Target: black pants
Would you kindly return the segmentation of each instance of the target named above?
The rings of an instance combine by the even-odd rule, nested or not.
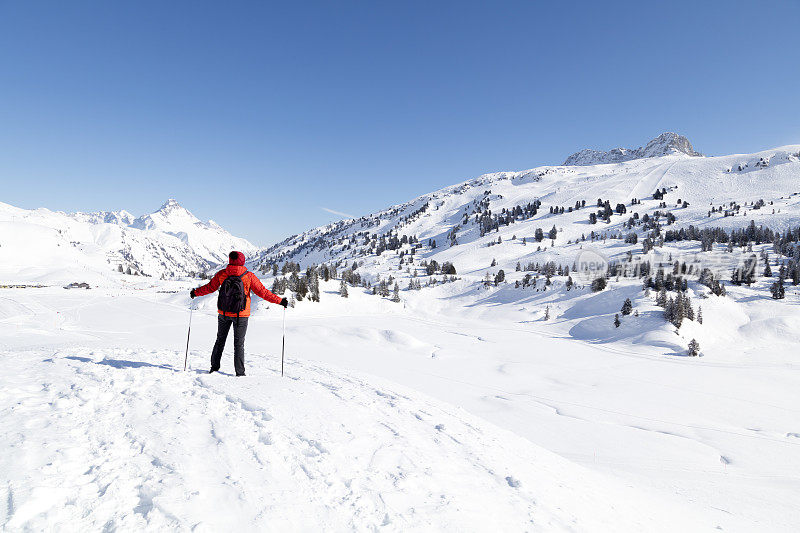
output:
[[[220,369],[221,358],[231,325],[233,325],[234,333],[234,366],[236,375],[245,375],[244,356],[244,346],[245,338],[248,322],[248,317],[229,317],[222,315],[218,315],[218,329],[217,338],[211,356],[211,369],[216,371]]]

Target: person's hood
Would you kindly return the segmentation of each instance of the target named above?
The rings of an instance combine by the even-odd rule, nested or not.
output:
[[[247,268],[242,265],[233,265],[231,264],[226,267],[225,271],[230,275],[239,276],[247,272]]]

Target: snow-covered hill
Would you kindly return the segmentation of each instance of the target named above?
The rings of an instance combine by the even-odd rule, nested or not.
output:
[[[288,261],[299,263],[303,270],[317,264],[333,265],[350,282],[387,296],[396,287],[395,299],[427,311],[465,310],[490,320],[500,306],[518,321],[557,319],[564,333],[583,340],[660,346],[664,353],[683,354],[694,337],[708,354],[727,346],[712,328],[700,327],[693,317],[698,308],[705,310],[705,318],[726,328],[742,319],[759,321],[751,298],[768,298],[776,316],[791,322],[792,309],[781,301],[771,301],[771,291],[781,275],[787,279],[787,302],[794,297],[800,276],[797,245],[800,229],[800,144],[750,154],[715,157],[689,157],[683,153],[602,165],[541,167],[523,171],[487,174],[356,219],[344,220],[296,235],[264,251],[254,264],[265,273]],[[691,315],[676,335],[660,296],[659,270],[668,278],[665,299],[681,297],[681,315]],[[732,285],[732,271],[748,263],[757,281],[740,287]],[[627,297],[636,316],[616,328],[613,322]],[[595,296],[589,284],[600,275],[608,281],[606,293]],[[729,298],[721,300],[712,292],[713,282],[729,290]],[[759,341],[744,334],[741,347],[754,350]],[[585,270],[588,258],[600,264],[600,273]],[[675,288],[671,280],[673,275],[681,281]],[[779,332],[769,335],[779,343]],[[641,291],[648,282],[652,290]],[[420,289],[424,296],[412,297]]]
[[[577,166],[545,166],[523,171],[490,173],[359,218],[344,220],[295,235],[263,251],[259,262],[297,261],[304,265],[358,260],[367,275],[389,272],[386,257],[376,254],[393,237],[414,237],[419,244],[393,243],[390,253],[414,249],[416,259],[454,262],[459,274],[484,270],[495,257],[499,268],[513,268],[517,261],[545,261],[559,256],[562,263],[571,265],[580,247],[568,245],[585,235],[634,231],[641,237],[647,232],[629,225],[630,218],[658,212],[675,216],[674,227],[743,227],[751,221],[782,231],[800,222],[800,198],[793,193],[800,192],[800,144],[749,154],[714,157],[686,157],[685,153],[637,159],[620,163]],[[608,201],[614,211],[607,222],[590,223],[590,214],[602,209],[597,200]],[[536,239],[536,228],[548,232],[556,226],[558,247],[548,250],[551,239]],[[616,245],[607,252],[618,257],[625,251]],[[663,188],[667,193],[664,199],[652,197]],[[625,206],[624,213],[616,213],[617,204]],[[391,269],[398,270],[397,256]],[[754,205],[763,199],[765,206]]]
[[[646,146],[634,149],[622,148],[615,148],[605,152],[588,149],[584,149],[569,156],[563,164],[564,166],[585,165],[591,165],[622,162],[637,159],[667,156],[667,155],[684,154],[688,156],[699,157],[703,155],[695,151],[687,138],[672,132],[665,132],[648,142]]]
[[[235,237],[212,221],[202,222],[171,198],[156,212],[135,218],[127,211],[71,214],[44,209],[26,210],[0,203],[0,276],[5,283],[62,283],[75,281],[97,283],[107,281],[119,272],[156,277],[170,277],[205,272],[226,261],[230,250],[237,249],[249,255],[255,253],[256,247],[244,239]]]

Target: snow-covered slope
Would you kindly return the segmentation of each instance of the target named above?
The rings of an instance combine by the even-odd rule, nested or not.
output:
[[[578,166],[544,166],[529,170],[488,174],[355,219],[344,220],[295,235],[265,250],[261,262],[290,260],[308,264],[335,261],[364,260],[363,272],[372,273],[386,272],[380,266],[385,262],[376,255],[375,239],[384,236],[416,236],[421,259],[455,262],[459,274],[487,267],[493,258],[513,268],[515,262],[551,258],[535,248],[547,246],[549,239],[534,241],[535,230],[540,227],[546,233],[555,225],[558,231],[557,243],[565,243],[590,233],[628,231],[623,227],[633,214],[673,213],[677,225],[740,227],[752,221],[778,229],[785,229],[800,221],[800,200],[791,194],[800,191],[800,145],[792,145],[756,153],[715,157],[687,157],[683,154],[637,159],[621,163]],[[597,199],[627,206],[625,214],[613,214],[609,223],[590,224],[588,215],[597,211]],[[732,209],[728,204],[736,201],[740,206],[762,199],[773,204],[759,208]],[[563,254],[563,264],[572,264],[577,248],[551,251]],[[485,231],[480,230],[483,218],[505,220]],[[653,198],[654,191],[667,189],[666,207],[661,207],[662,200]],[[536,201],[542,202],[534,215],[529,207]],[[565,213],[552,213],[551,209],[564,207]],[[520,242],[527,237],[527,248]]]
[[[158,277],[171,277],[204,272],[226,261],[230,250],[237,249],[248,255],[255,253],[256,247],[244,239],[233,236],[212,221],[201,222],[174,200],[169,200],[156,212],[134,219],[127,211],[71,214],[44,209],[24,210],[0,202],[0,275],[5,283],[31,282],[46,283],[60,283],[78,281],[97,283],[107,280],[119,272]]]
[[[339,273],[357,268],[349,278],[372,289],[381,282],[398,286],[403,305],[419,305],[422,312],[466,312],[492,320],[500,305],[517,322],[557,318],[561,333],[583,340],[661,347],[662,353],[683,354],[694,337],[708,353],[724,354],[718,333],[689,319],[676,335],[656,299],[658,290],[642,292],[643,284],[661,268],[671,275],[677,261],[689,267],[686,290],[678,290],[696,310],[702,306],[706,318],[721,325],[757,320],[751,298],[768,298],[783,266],[789,279],[797,263],[796,246],[800,217],[800,144],[750,154],[700,158],[677,154],[602,165],[541,167],[530,170],[489,174],[356,219],[344,220],[296,235],[264,251],[255,264],[267,273],[269,265],[295,261],[304,269],[315,264],[336,265]],[[610,290],[598,296],[588,286],[595,277],[581,270],[589,250],[601,263]],[[742,288],[730,286],[732,270],[754,254],[758,282]],[[719,300],[698,277],[705,267],[731,292],[726,300]],[[626,298],[631,298],[638,316],[616,329],[613,324]],[[771,304],[776,313],[791,322],[791,310],[782,301]],[[749,237],[729,247],[731,232],[747,229]],[[754,350],[760,341],[743,334],[741,346]],[[442,271],[445,263],[453,264],[456,276]],[[410,297],[420,287],[426,297]],[[773,274],[761,276],[766,269],[765,257]],[[768,236],[755,238],[762,229]]]
[[[660,157],[668,155],[683,154],[690,156],[698,157],[703,155],[695,151],[687,138],[672,132],[665,132],[648,142],[646,146],[634,149],[622,148],[615,148],[605,152],[588,149],[584,149],[569,156],[563,164],[564,166],[583,165],[590,165],[610,163],[617,163],[636,159]]]

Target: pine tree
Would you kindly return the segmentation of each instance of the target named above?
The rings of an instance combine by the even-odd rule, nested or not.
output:
[[[311,267],[307,269],[306,276],[308,288],[309,295],[309,299],[314,302],[320,302],[319,278],[319,274],[316,267]]]
[[[296,272],[292,271],[289,276],[287,288],[292,292],[296,292],[300,283],[300,279]],[[283,266],[286,268],[286,265]]]
[[[630,299],[631,298],[626,298],[626,299],[623,304],[621,309],[621,313],[625,316],[630,315],[632,311],[632,303]]]
[[[388,297],[390,293],[389,290],[387,282],[385,280],[381,280],[381,281],[378,288],[378,294],[383,297]]]
[[[771,287],[772,298],[777,300],[785,298],[785,294],[784,283],[783,277],[779,277],[777,281],[772,284]]]
[[[698,324],[702,324],[703,323],[702,308],[703,307],[699,307],[698,309],[697,316],[697,320]]]
[[[663,310],[665,320],[671,323],[674,321],[675,310],[675,306],[673,298],[669,297],[666,301],[664,307],[664,312]]]
[[[348,298],[349,295],[348,290],[347,284],[343,278],[340,283],[339,291],[339,295],[344,298]]]
[[[392,302],[396,302],[397,303],[401,301],[399,293],[399,284],[395,283],[393,291],[393,295],[391,299]]]
[[[615,314],[614,324],[617,329],[619,327],[621,323],[619,318],[619,314]]]
[[[657,305],[663,308],[666,308],[667,302],[667,295],[666,290],[665,288],[661,288],[656,298],[656,305]]]
[[[601,291],[605,289],[607,284],[605,277],[601,276],[592,281],[591,288],[593,292],[597,292]]]
[[[547,321],[550,319],[550,311],[549,306],[546,306],[545,314],[544,316],[544,320]]]
[[[691,356],[698,356],[699,354],[700,347],[698,342],[693,338],[689,343],[688,348],[688,355]]]
[[[672,323],[676,328],[680,328],[684,319],[686,316],[685,302],[683,296],[679,294],[674,301],[674,309],[672,317]]]
[[[298,301],[302,301],[309,292],[307,280],[305,278],[301,278],[297,285],[296,296]]]

